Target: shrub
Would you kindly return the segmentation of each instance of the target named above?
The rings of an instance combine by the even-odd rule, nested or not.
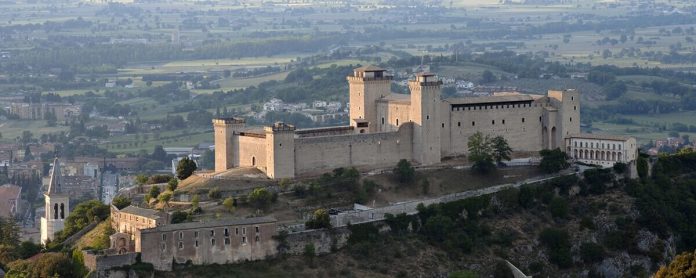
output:
[[[178,180],[173,178],[168,181],[167,189],[172,192],[176,190],[178,186]]]
[[[266,209],[271,203],[273,198],[273,194],[268,191],[267,189],[263,188],[256,188],[249,194],[248,198],[248,202],[254,207],[258,209]]]
[[[187,157],[185,157],[179,161],[176,168],[176,173],[177,177],[181,180],[183,180],[187,178],[192,175],[197,168],[197,166],[195,162]]]
[[[586,263],[594,263],[602,261],[604,257],[604,250],[602,246],[598,244],[590,242],[585,242],[580,247],[580,253],[582,260]]]
[[[328,211],[324,209],[317,209],[314,213],[312,219],[311,219],[305,223],[305,226],[309,229],[313,229],[330,228],[331,226],[330,217]]]
[[[119,209],[119,210],[129,206],[131,204],[131,200],[124,196],[120,195],[115,197],[112,199],[112,205]]]
[[[563,198],[559,197],[554,197],[550,203],[549,206],[549,210],[554,218],[566,218],[568,215],[568,205],[567,201]]]
[[[546,228],[541,233],[539,237],[540,242],[547,248],[549,259],[549,261],[555,264],[560,268],[567,268],[572,266],[572,257],[570,252],[571,246],[568,233],[564,230],[550,228]]]
[[[190,216],[189,213],[188,213],[184,211],[176,211],[172,213],[171,224],[181,223],[183,222],[187,222]]]
[[[620,162],[616,162],[613,167],[614,172],[618,174],[622,174],[626,172],[628,168],[628,166],[626,163]]]
[[[547,173],[555,173],[560,171],[569,167],[571,165],[567,161],[567,156],[564,152],[557,148],[558,149],[550,150],[546,149],[539,152],[542,157],[542,160],[540,164],[540,168]]]
[[[208,192],[208,197],[211,199],[218,199],[222,197],[222,195],[219,189],[219,188],[216,187],[212,189]]]
[[[394,174],[396,175],[397,179],[399,182],[404,184],[411,183],[414,181],[415,175],[415,170],[414,168],[409,161],[405,159],[401,159],[397,164],[396,168],[394,170]]]

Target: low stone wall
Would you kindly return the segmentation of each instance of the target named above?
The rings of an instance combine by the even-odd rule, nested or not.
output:
[[[324,254],[329,253],[346,245],[351,231],[346,227],[340,227],[333,229],[327,229],[309,230],[291,233],[288,234],[284,244],[279,248],[281,253],[296,255],[302,255],[305,251],[305,246],[311,244],[314,246],[316,254]]]
[[[97,277],[103,277],[104,271],[117,267],[128,266],[136,263],[138,253],[115,254],[111,255],[103,253],[99,253],[91,250],[85,250],[87,251],[82,251],[84,259],[84,265],[91,271],[97,274]]]

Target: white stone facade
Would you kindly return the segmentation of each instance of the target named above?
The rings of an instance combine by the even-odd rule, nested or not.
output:
[[[636,160],[638,153],[636,139],[631,137],[597,134],[577,134],[566,137],[566,153],[573,159],[577,161],[589,164],[598,165],[604,167],[612,167],[616,162],[630,163]]]

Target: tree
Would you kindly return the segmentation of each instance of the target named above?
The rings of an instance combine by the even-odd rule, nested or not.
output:
[[[249,194],[247,199],[252,206],[258,209],[266,209],[271,203],[273,197],[271,192],[264,188],[256,188]]]
[[[156,145],[158,146],[155,146],[152,154],[151,155],[151,159],[165,163],[166,163],[168,159],[166,151],[162,148],[164,147],[160,145]]]
[[[119,210],[129,206],[130,204],[131,206],[131,200],[124,196],[120,195],[115,197],[112,199],[112,205],[119,209]]]
[[[177,177],[181,180],[183,180],[187,178],[192,175],[197,168],[197,166],[195,162],[187,157],[184,157],[184,158],[180,160],[177,166],[176,173],[177,173]]]
[[[175,178],[173,178],[168,181],[167,189],[172,192],[176,190],[178,186],[178,180]]]
[[[49,127],[55,127],[57,122],[57,118],[55,114],[55,113],[48,111],[44,116],[45,121],[46,120],[48,128]]]
[[[602,262],[604,255],[604,248],[600,245],[596,243],[590,242],[585,242],[580,247],[580,253],[581,257],[585,263],[593,263]]]
[[[164,192],[158,196],[158,200],[163,203],[164,203],[165,206],[168,206],[168,204],[172,197],[172,193],[170,192]]]
[[[61,233],[60,238],[55,240],[56,242],[60,242],[64,239],[74,234],[93,222],[97,222],[106,219],[109,215],[110,211],[109,207],[96,199],[83,202],[77,205],[70,213],[66,219],[64,228]]]
[[[331,228],[331,223],[329,214],[327,210],[325,209],[317,209],[314,213],[312,219],[308,220],[305,224],[305,226],[309,229],[314,229]]]
[[[195,194],[192,199],[191,204],[192,204],[192,208],[195,209],[199,207],[200,198],[198,194]]]
[[[401,159],[397,164],[396,169],[395,167],[394,172],[399,182],[404,184],[413,182],[415,175],[415,170],[414,168],[409,161],[405,159]]]
[[[546,228],[540,233],[539,240],[548,250],[549,254],[549,261],[555,264],[561,268],[567,268],[572,266],[572,257],[570,251],[571,245],[567,231],[550,228]]]
[[[468,138],[468,151],[469,153],[468,158],[470,162],[473,162],[472,169],[476,172],[482,173],[486,173],[490,171],[496,167],[493,163],[493,151],[491,141],[489,136],[484,136],[481,132],[477,132]]]
[[[235,209],[234,204],[234,200],[232,197],[228,197],[223,201],[223,205],[228,211],[228,212],[232,213],[234,210]]]
[[[492,139],[493,151],[493,155],[494,159],[499,166],[502,160],[509,160],[512,158],[510,157],[512,150],[507,141],[504,137],[500,136],[497,136]]]
[[[554,197],[549,204],[549,210],[551,213],[553,217],[560,218],[566,218],[568,214],[568,204],[566,200],[560,197]]]
[[[496,76],[490,71],[489,70],[485,70],[482,74],[481,83],[489,83],[493,82],[497,80]]]
[[[158,198],[161,192],[160,193],[160,188],[157,186],[155,185],[151,187],[149,192],[148,195],[151,198]]]
[[[558,148],[551,150],[545,149],[539,152],[542,157],[542,159],[540,164],[540,168],[547,173],[555,173],[560,171],[569,167],[570,165],[567,160],[567,155]]]
[[[681,254],[676,256],[667,266],[660,266],[659,270],[655,273],[654,278],[669,278],[676,277],[674,278],[685,277],[696,277],[696,251],[692,252],[685,252]]]
[[[9,264],[9,270],[6,275],[9,277],[83,277],[82,273],[76,273],[75,266],[67,255],[63,253],[43,253],[40,257],[33,261],[27,260],[19,260]]]

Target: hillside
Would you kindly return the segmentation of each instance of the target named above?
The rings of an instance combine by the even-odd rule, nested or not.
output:
[[[348,246],[334,253],[317,257],[307,256],[286,256],[263,262],[253,262],[235,265],[195,267],[182,267],[174,272],[156,274],[162,277],[197,277],[202,274],[223,277],[439,277],[459,271],[472,271],[482,277],[508,277],[509,272],[501,260],[509,260],[527,274],[536,277],[571,277],[577,274],[585,274],[591,277],[646,277],[675,254],[676,244],[672,236],[658,235],[643,224],[635,193],[637,183],[607,170],[589,170],[581,180],[573,176],[554,180],[543,184],[529,185],[500,192],[495,195],[469,199],[422,209],[418,216],[401,218],[390,223],[385,233],[386,224],[375,228],[363,225],[351,227],[352,235]],[[398,223],[413,228],[400,230]]]

